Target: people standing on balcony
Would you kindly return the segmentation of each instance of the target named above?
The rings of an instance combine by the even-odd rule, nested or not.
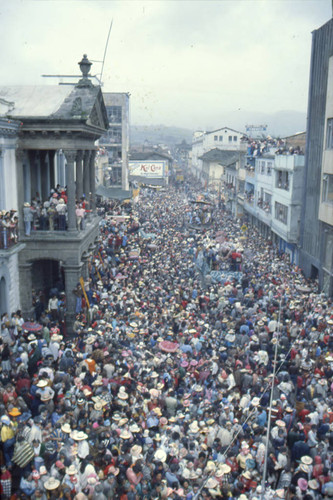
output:
[[[49,229],[50,231],[54,231],[54,224],[57,213],[56,206],[52,203],[50,203],[50,205],[48,209],[47,210],[48,219],[49,225]]]
[[[58,203],[58,194],[53,192],[53,193],[50,198],[49,201],[51,205],[52,203],[55,207]]]
[[[82,229],[84,229],[84,223],[85,209],[83,208],[81,203],[77,205],[76,210],[76,218],[77,228],[79,232]]]
[[[59,225],[58,229],[62,231],[65,231],[66,229],[66,206],[65,202],[63,198],[60,198],[60,199],[56,207],[56,211],[58,215]]]
[[[24,204],[23,213],[25,230],[25,234],[26,236],[30,236],[31,232],[31,224],[33,220],[33,211],[31,207],[29,202],[25,202]]]
[[[39,226],[41,230],[47,230],[48,214],[48,210],[50,206],[50,203],[47,201],[43,203],[43,206],[41,210],[40,221],[40,226]]]
[[[11,225],[10,222],[10,218],[9,213],[4,210],[1,214],[0,221],[0,231],[1,241],[0,248],[2,248],[7,249],[9,245],[9,229]]]
[[[66,205],[67,203],[67,197],[66,190],[64,189],[62,189],[60,196],[59,202],[62,198],[64,201]]]

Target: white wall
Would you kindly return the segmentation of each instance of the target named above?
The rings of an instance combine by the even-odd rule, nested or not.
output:
[[[13,209],[18,210],[17,186],[16,169],[16,159],[15,155],[16,139],[4,138],[0,138],[0,148],[2,152],[2,156],[1,160],[2,164],[1,172],[3,177],[0,181],[3,185],[1,189],[3,199],[1,204],[4,205],[0,208],[4,210],[9,210]]]
[[[216,148],[223,150],[236,150],[240,149],[241,145],[240,139],[244,134],[225,127],[217,131],[210,132],[205,134],[204,139],[204,150],[205,152],[210,150]],[[231,137],[232,141],[230,143],[228,138]],[[219,139],[222,138],[222,140]]]

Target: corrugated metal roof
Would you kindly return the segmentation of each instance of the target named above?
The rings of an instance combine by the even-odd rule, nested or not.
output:
[[[166,178],[153,178],[149,177],[149,178],[141,176],[135,176],[129,175],[130,182],[131,181],[135,181],[139,183],[147,184],[157,186],[166,186]]]
[[[66,98],[71,94],[73,87],[56,85],[58,86],[6,86],[0,87],[0,98],[8,102],[11,106],[1,102],[0,105],[0,116],[23,117],[34,117],[49,116],[57,112]]]
[[[239,156],[239,151],[229,151],[221,150],[217,148],[215,148],[203,154],[199,159],[203,161],[214,162],[222,163],[225,164],[229,164],[234,161],[238,160]]]
[[[107,187],[101,185],[97,187],[96,192],[97,195],[102,196],[106,198],[120,200],[131,199],[132,197],[132,190],[124,190],[120,188],[112,187]]]
[[[129,160],[146,161],[151,159],[155,159],[155,157],[159,157],[163,159],[173,160],[172,159],[168,154],[167,156],[167,154],[154,151],[149,151],[145,152],[131,152],[129,158]]]
[[[85,122],[93,115],[95,106],[99,101],[100,112],[102,120],[96,116],[92,124],[106,130],[108,127],[107,113],[102,96],[101,90],[99,86],[57,86],[12,86],[0,87],[0,116],[4,116],[25,121],[36,119],[51,121],[62,121],[79,120]]]

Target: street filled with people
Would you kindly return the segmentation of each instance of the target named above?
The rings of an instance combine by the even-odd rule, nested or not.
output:
[[[1,499],[74,499],[78,500],[197,499],[316,499],[333,498],[333,310],[331,299],[318,291],[318,282],[306,280],[301,271],[253,228],[234,218],[212,196],[208,200],[210,217],[194,228],[186,222],[195,220],[198,200],[204,207],[205,195],[189,182],[161,190],[144,188],[131,204],[103,203],[101,207],[100,240],[89,265],[89,278],[76,288],[76,318],[72,333],[64,328],[64,297],[54,289],[44,310],[38,309],[34,318],[22,318],[20,311],[1,317],[0,429],[1,445]]]

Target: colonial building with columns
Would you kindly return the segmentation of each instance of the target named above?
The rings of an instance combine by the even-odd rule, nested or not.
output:
[[[85,55],[79,64],[83,76],[75,86],[42,86],[0,87],[0,116],[4,120],[13,120],[19,124],[14,141],[15,145],[16,160],[7,165],[0,171],[5,180],[3,198],[7,209],[13,208],[17,209],[19,220],[19,240],[21,248],[18,254],[18,270],[20,295],[16,301],[26,316],[32,314],[32,290],[51,290],[58,280],[63,280],[66,295],[67,321],[69,330],[75,315],[75,296],[73,292],[81,277],[88,278],[88,259],[95,248],[99,235],[99,218],[96,214],[95,199],[95,160],[96,148],[95,143],[106,131],[109,123],[100,86],[93,85],[89,77],[90,63]],[[24,205],[37,198],[44,202],[49,200],[51,191],[59,184],[66,187],[67,205],[67,219],[65,227],[54,230],[49,227],[43,229],[33,226],[29,236],[24,229]],[[77,227],[76,214],[76,203],[85,198],[90,213],[82,230]],[[15,186],[12,185],[11,177],[15,178]],[[3,173],[5,167],[11,170]]]
[[[7,118],[0,118],[0,207],[1,215],[3,216],[12,210],[17,210],[18,204],[16,186],[17,182],[15,162],[15,154],[19,130],[21,125],[19,121],[11,120]],[[18,301],[19,293],[18,258],[20,252],[24,247],[24,243],[19,242],[9,238],[9,229],[0,223],[0,317],[6,312],[18,310],[20,302]],[[12,212],[13,217],[18,212]],[[4,104],[0,101],[0,106]]]

